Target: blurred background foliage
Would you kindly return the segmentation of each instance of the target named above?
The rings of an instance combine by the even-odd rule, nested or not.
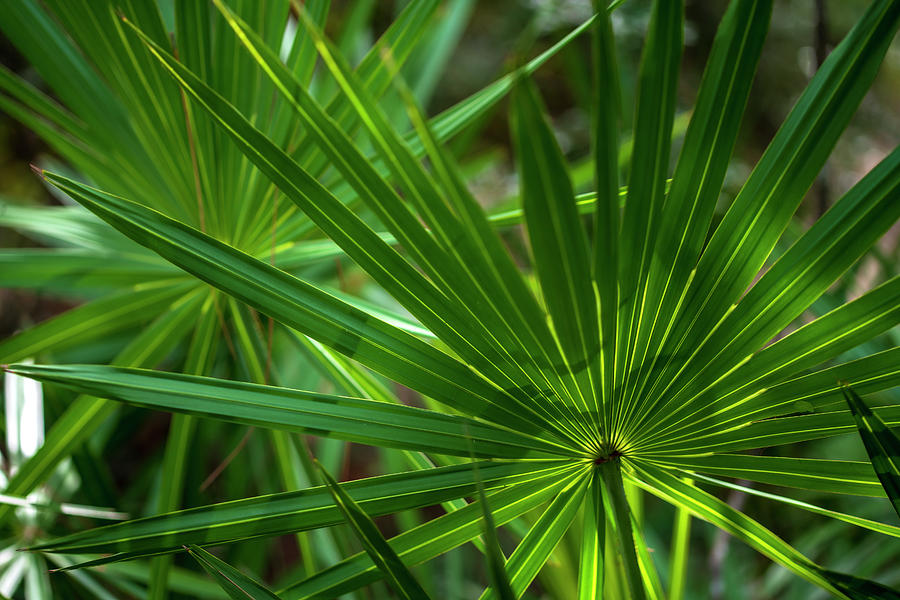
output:
[[[439,113],[550,46],[590,16],[590,0],[450,0],[440,16],[454,21],[428,51],[418,52],[404,69],[430,114]],[[864,0],[776,0],[774,15],[717,216],[722,214],[827,52],[842,38],[868,3]],[[900,142],[900,40],[895,39],[872,87],[798,213],[786,239],[791,240]],[[816,516],[735,491],[721,496],[762,521],[812,559],[838,570],[900,586],[900,548],[877,535],[836,521],[825,523]],[[704,523],[694,521],[687,597],[701,599],[801,598],[812,600],[826,595]],[[199,429],[195,447],[203,451],[189,467],[185,507],[280,490],[269,466],[272,451],[267,438],[237,425],[211,422]],[[103,433],[97,477],[115,497],[115,507],[136,516],[153,512],[152,494],[166,439],[169,415],[125,407]],[[575,166],[589,152],[589,40],[585,35],[552,59],[535,74],[564,151]],[[498,210],[511,204],[517,191],[504,102],[451,144],[466,170],[476,198]],[[49,192],[27,165],[52,163],[53,155],[37,135],[7,115],[0,112],[0,200],[21,205],[57,205],[67,200]],[[406,2],[383,0],[333,0],[326,31],[356,63]],[[726,2],[687,1],[685,43],[679,93],[679,111],[687,111],[693,103],[708,53]],[[897,274],[900,232],[897,226],[813,310],[820,314]],[[614,14],[613,22],[619,47],[625,126],[630,124],[634,79],[649,15],[649,0],[627,0]],[[76,305],[82,299],[47,291],[0,289],[0,339]],[[275,582],[291,580],[299,568],[295,537],[238,544],[228,548],[228,561]],[[437,567],[417,568],[416,574],[442,598],[469,598],[485,579],[479,555],[461,548],[441,558]],[[317,454],[344,480],[385,471],[381,465],[403,468],[396,452],[341,443],[317,444]],[[327,391],[334,385],[306,366],[291,339],[273,340],[273,368],[294,387]],[[648,498],[643,508],[647,539],[663,572],[674,513],[670,507]],[[377,303],[391,301],[350,264],[326,264],[319,269],[328,284]],[[782,455],[865,459],[865,452],[856,434],[783,448]],[[874,513],[865,499],[795,492],[794,497],[867,517]],[[0,35],[0,62],[46,92],[37,74],[8,41]],[[114,586],[114,597],[140,597],[141,568],[120,562],[107,575],[130,585]],[[61,597],[97,597],[85,577],[56,575],[53,583],[65,591]],[[572,572],[563,547],[556,562],[559,573],[545,577],[530,591],[530,598],[553,597],[553,579]],[[186,597],[217,594],[217,589],[200,585],[200,577],[178,569],[174,577]],[[403,514],[377,520],[387,534],[434,515]],[[0,226],[0,248],[34,247],[37,242]],[[79,516],[61,516],[59,522],[39,524],[58,534],[77,527]],[[74,502],[94,502],[96,495],[70,482],[63,487]],[[45,389],[45,418],[50,424],[59,408],[56,389]],[[897,328],[875,341],[873,352],[898,344]],[[388,590],[376,585],[357,597],[381,598]],[[107,354],[103,348],[80,348],[79,361],[88,362],[90,353]],[[522,247],[522,232],[513,231],[506,237],[511,248]],[[354,544],[348,534],[335,536],[339,552]],[[354,36],[341,36],[353,19],[361,25]],[[575,181],[586,192],[590,173]],[[176,564],[193,568],[189,558],[180,555]],[[171,0],[160,0],[164,15],[171,11]],[[210,485],[202,485],[219,469],[222,473]],[[416,403],[412,391],[404,399]]]

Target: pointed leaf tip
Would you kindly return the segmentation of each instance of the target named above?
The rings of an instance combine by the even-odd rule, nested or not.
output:
[[[868,406],[856,393],[850,385],[850,384],[844,381],[840,381],[839,384],[845,399],[852,413],[856,416],[857,414],[866,417],[872,417],[872,412]]]
[[[31,169],[35,174],[43,179],[44,177],[44,170],[33,163],[29,163],[29,165]]]
[[[870,459],[872,466],[896,512],[900,517],[900,438],[867,404],[850,386],[846,385],[841,389],[853,417],[856,422],[859,433]]]

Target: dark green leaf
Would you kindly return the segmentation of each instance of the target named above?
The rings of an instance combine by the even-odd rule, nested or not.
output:
[[[870,458],[873,467],[888,497],[891,501],[896,512],[900,517],[900,437],[885,424],[866,404],[849,385],[844,385],[842,389],[844,396],[857,425],[860,434]]]

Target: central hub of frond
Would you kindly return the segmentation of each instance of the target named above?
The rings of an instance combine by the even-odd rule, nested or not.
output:
[[[612,449],[608,454],[598,455],[593,460],[594,465],[598,466],[605,463],[617,460],[622,456],[622,453],[615,449]]]

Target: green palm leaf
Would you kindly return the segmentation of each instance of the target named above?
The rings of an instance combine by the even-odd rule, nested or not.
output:
[[[202,278],[214,280],[231,294],[281,321],[378,370],[395,380],[474,415],[490,416],[502,410],[508,423],[523,431],[534,431],[535,427],[513,411],[512,397],[484,382],[460,363],[445,354],[401,331],[324,293],[317,288],[151,210],[48,173],[48,178],[78,197],[89,207],[149,245],[154,245],[175,263]],[[472,390],[479,390],[484,396],[509,398],[490,404]],[[280,289],[282,293],[276,296],[273,292]],[[159,243],[168,237],[164,246]]]
[[[802,577],[834,592],[837,591],[822,572],[820,568],[770,531],[746,515],[703,491],[655,467],[647,465],[636,465],[637,483],[649,492],[665,498],[688,510],[696,517],[711,522]]]
[[[262,539],[283,535],[300,549],[302,568],[282,576],[278,598],[339,597],[382,578],[403,597],[422,597],[440,584],[408,571],[470,542],[492,562],[486,597],[523,597],[537,577],[548,595],[589,599],[608,595],[636,598],[685,597],[693,553],[689,519],[699,517],[826,592],[845,598],[897,597],[880,584],[831,571],[799,538],[795,547],[761,523],[700,487],[716,486],[894,538],[899,529],[880,521],[879,500],[859,516],[845,511],[843,495],[889,497],[898,511],[897,384],[900,281],[878,243],[900,218],[900,149],[889,153],[807,230],[792,223],[794,214],[871,85],[900,22],[900,1],[875,0],[815,74],[732,203],[722,191],[771,18],[772,0],[731,0],[721,19],[693,110],[676,117],[685,20],[683,2],[653,1],[638,77],[633,121],[619,106],[630,85],[619,66],[611,10],[594,1],[594,15],[540,55],[432,119],[420,106],[437,76],[421,66],[444,62],[472,3],[412,0],[373,44],[358,45],[375,2],[353,5],[344,37],[328,40],[340,17],[328,1],[176,3],[164,12],[155,3],[103,0],[13,0],[1,27],[43,75],[48,92],[0,69],[0,107],[38,133],[78,174],[38,173],[82,208],[0,210],[0,221],[52,248],[2,251],[0,283],[88,298],[87,304],[0,342],[2,362],[39,358],[65,363],[100,343],[114,366],[17,364],[5,369],[47,383],[48,413],[56,418],[41,447],[12,476],[5,493],[24,498],[74,457],[91,496],[110,492],[91,480],[92,433],[103,439],[137,414],[105,399],[173,414],[164,453],[140,469],[143,518],[65,535],[68,524],[24,529],[29,548],[51,554],[66,569],[138,561],[151,599],[163,599],[180,574],[170,556],[185,546],[233,597],[273,597],[272,593],[198,546],[233,544],[227,562],[271,574]],[[467,180],[473,161],[448,140],[478,123],[507,93],[519,191],[503,206],[486,211]],[[532,73],[590,29],[592,65],[569,55],[570,70],[589,74],[576,93],[590,118],[591,157],[565,154]],[[825,460],[774,447],[828,438],[859,430],[871,460]],[[207,457],[193,454],[233,438],[237,465],[212,494],[189,485]],[[388,473],[338,484],[331,478],[351,456],[346,441],[380,447],[366,468]],[[863,260],[878,253],[885,268],[868,290],[847,292]],[[671,533],[654,513],[643,514],[645,491],[678,511]],[[322,482],[299,434],[317,436],[316,453],[328,467]],[[400,532],[386,540],[371,519],[395,513]],[[670,532],[673,548],[657,555],[673,572],[655,569],[655,545]],[[834,494],[822,505],[792,498],[793,490]],[[517,543],[507,561],[497,537]],[[787,489],[778,494],[729,479]],[[880,395],[874,409],[855,393]],[[23,518],[3,505],[0,521]],[[671,153],[687,121],[677,160]],[[13,562],[33,569],[45,559]]]
[[[587,242],[575,205],[574,195],[562,155],[543,116],[543,109],[532,85],[523,80],[513,94],[513,126],[519,171],[522,175],[522,195],[523,207],[536,270],[556,338],[562,349],[569,369],[574,373],[579,388],[572,401],[577,412],[571,418],[589,434],[593,428],[594,437],[603,437],[595,420],[582,423],[587,415],[600,412],[598,402],[589,400],[595,387],[599,387],[599,367],[598,326],[595,295],[590,280],[590,261]]]
[[[489,579],[492,586],[484,593],[492,593],[502,600],[515,600],[515,595],[512,589],[510,578],[506,565],[506,558],[500,545],[497,528],[493,518],[492,510],[484,491],[484,487],[481,482],[477,464],[473,460],[472,467],[477,485],[478,499],[482,512],[482,527]]]
[[[579,600],[594,600],[602,597],[604,581],[604,557],[606,537],[605,513],[602,489],[599,478],[594,477],[585,493],[587,497],[584,506],[584,529],[580,551],[580,557],[578,591]]]
[[[417,564],[441,554],[481,535],[484,504],[480,498],[466,506],[400,534],[388,541],[407,565]],[[362,553],[349,558],[303,581],[286,588],[282,593],[285,598],[298,599],[342,594],[377,579],[378,572],[368,555]],[[510,486],[498,491],[485,493],[490,505],[495,526],[500,526],[546,502],[563,487],[571,483],[579,472],[571,472],[561,475],[557,474]]]
[[[536,458],[568,453],[566,449],[495,426],[478,422],[472,419],[441,414],[405,406],[355,398],[296,391],[282,388],[160,372],[93,366],[71,366],[45,367],[13,364],[8,371],[48,382],[58,383],[81,393],[121,400],[136,405],[189,414],[194,414],[287,431],[337,437],[370,444],[465,456],[469,456],[468,438],[472,440],[472,450],[477,457],[526,458],[533,452]]]
[[[871,460],[872,465],[888,497],[894,505],[895,510],[900,517],[900,439],[877,414],[873,412],[849,385],[843,385],[842,391],[856,423],[861,437]]]
[[[90,565],[177,551],[185,542],[211,545],[244,539],[312,529],[342,522],[339,510],[334,506],[327,488],[320,486],[293,492],[287,492],[178,511],[78,533],[32,548],[50,552],[83,553],[112,553],[107,557],[92,561]],[[476,488],[475,481],[467,464],[450,466],[357,480],[346,485],[346,490],[357,503],[373,516],[430,505],[471,494]],[[574,469],[563,461],[535,462],[530,461],[496,462],[484,461],[479,468],[484,487],[488,489],[529,481],[552,475],[558,477]]]
[[[401,597],[411,600],[428,599],[428,595],[421,586],[397,554],[383,537],[375,524],[362,508],[350,497],[324,468],[316,461],[335,502],[372,560],[385,576],[392,589]]]
[[[231,599],[238,600],[270,600],[279,598],[275,594],[253,579],[234,568],[203,549],[195,545],[184,547],[188,552],[217,582]]]
[[[900,18],[900,9],[895,2],[874,2],[854,28],[829,57],[795,106],[712,237],[696,267],[696,273],[682,303],[683,311],[667,336],[666,364],[651,377],[661,388],[650,387],[647,396],[673,398],[682,386],[695,379],[696,373],[690,365],[708,365],[713,356],[704,355],[702,342],[751,282],[771,250],[871,82]],[[656,409],[665,403],[652,402],[644,412]],[[723,371],[735,367],[733,363],[717,364]]]
[[[562,537],[572,522],[579,507],[586,488],[590,483],[590,478],[583,478],[565,490],[561,491],[519,544],[507,562],[506,567],[514,598],[521,597]],[[482,600],[490,598],[505,598],[496,588],[490,588],[481,596]]]

